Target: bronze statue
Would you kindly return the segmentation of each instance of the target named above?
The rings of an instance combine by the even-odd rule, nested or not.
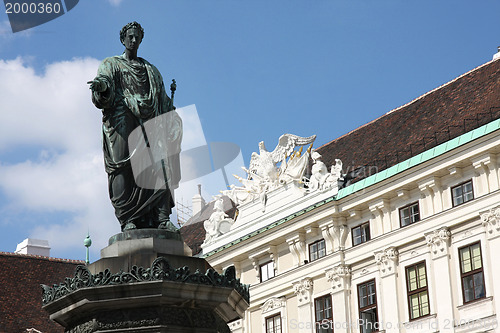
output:
[[[138,22],[130,22],[120,30],[120,39],[125,48],[124,54],[107,58],[100,64],[96,78],[88,82],[92,91],[92,101],[103,113],[103,148],[110,198],[123,231],[138,228],[161,228],[173,231],[177,230],[170,220],[171,211],[174,206],[173,193],[180,180],[179,155],[182,136],[182,121],[174,110],[173,101],[166,93],[162,77],[157,68],[136,54],[144,36],[144,30]],[[170,115],[168,129],[162,127],[163,135],[176,152],[169,152],[167,158],[161,160],[161,171],[164,181],[162,186],[151,188],[140,186],[137,181],[138,176],[133,173],[132,156],[140,156],[136,148],[129,148],[128,140],[132,132],[138,128],[142,130],[145,144],[142,149],[148,151],[154,144],[155,137],[148,137],[145,130],[145,123],[166,114]],[[172,81],[172,99],[175,89],[175,80]],[[149,177],[147,173],[140,176]]]

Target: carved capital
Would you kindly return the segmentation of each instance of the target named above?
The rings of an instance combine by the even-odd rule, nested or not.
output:
[[[311,278],[307,277],[297,282],[293,282],[293,289],[298,298],[298,305],[300,306],[309,303],[311,298],[313,286],[313,281]]]
[[[434,259],[436,259],[444,255],[448,255],[449,242],[451,237],[451,233],[448,228],[445,226],[433,231],[425,234],[424,233],[427,245],[431,247],[432,254]]]
[[[340,264],[330,269],[325,271],[326,276],[328,281],[332,283],[332,292],[344,291],[348,290],[350,286],[351,270],[349,266]]]
[[[491,239],[500,236],[500,206],[496,206],[498,207],[491,208],[487,211],[479,212],[482,224],[485,228],[488,236]]]
[[[396,267],[397,266],[399,253],[395,247],[390,247],[384,250],[374,253],[375,260],[379,268],[379,270],[383,277],[390,275],[395,273]]]
[[[284,297],[276,298],[278,297],[274,297],[269,299],[265,302],[261,308],[263,314],[274,310],[282,308],[286,306],[286,298]]]

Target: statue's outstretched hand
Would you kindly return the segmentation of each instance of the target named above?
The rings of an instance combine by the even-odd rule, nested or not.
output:
[[[90,89],[95,92],[104,92],[107,88],[107,86],[105,82],[97,78],[93,79],[95,80],[89,81],[86,83],[91,85],[90,86],[89,89]]]

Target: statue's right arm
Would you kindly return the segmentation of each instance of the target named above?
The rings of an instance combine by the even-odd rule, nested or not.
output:
[[[114,69],[113,62],[108,58],[103,61],[99,67],[97,75],[92,81],[86,82],[91,85],[89,87],[92,91],[92,100],[94,104],[97,108],[102,109],[109,108],[113,106],[114,98],[114,86],[113,82]]]

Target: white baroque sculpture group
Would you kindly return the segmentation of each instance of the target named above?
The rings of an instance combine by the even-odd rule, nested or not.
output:
[[[241,206],[259,200],[262,206],[262,211],[265,212],[268,193],[280,187],[292,183],[306,194],[318,191],[325,192],[334,188],[338,188],[338,182],[343,179],[342,170],[342,163],[339,159],[335,160],[336,164],[332,166],[329,173],[325,164],[321,160],[321,155],[317,152],[312,150],[312,145],[317,135],[302,137],[291,134],[283,134],[279,139],[276,148],[272,151],[268,151],[262,141],[259,144],[259,153],[252,153],[249,169],[242,167],[247,174],[247,179],[234,175],[240,182],[241,186],[231,185],[229,190],[221,191],[222,194],[228,196],[241,210]],[[224,214],[221,197],[215,203],[214,213],[204,223],[206,234],[205,245],[214,242],[215,238],[228,231],[234,221]],[[313,161],[310,178],[304,177],[311,157]],[[304,153],[302,146],[310,145]],[[295,150],[296,146],[301,148]]]

